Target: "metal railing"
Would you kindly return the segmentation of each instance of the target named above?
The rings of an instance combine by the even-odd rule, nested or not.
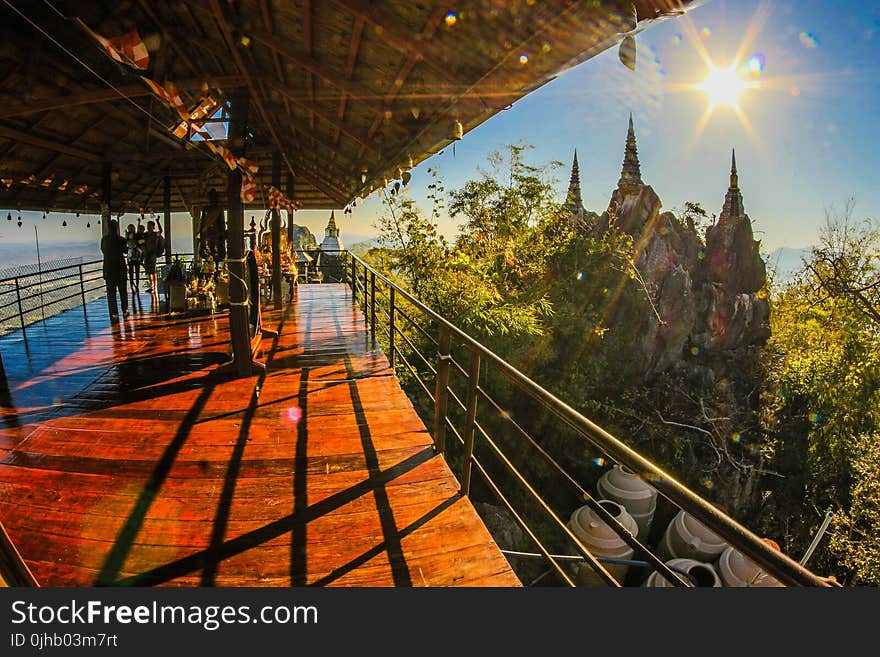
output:
[[[779,551],[544,388],[353,254],[343,257],[353,301],[361,306],[372,337],[379,340],[405,388],[419,392],[410,397],[432,430],[435,449],[444,456],[458,478],[462,495],[470,496],[476,484],[501,502],[564,585],[576,585],[560,549],[576,552],[601,580],[612,586],[622,585],[605,567],[620,561],[595,556],[564,521],[574,499],[591,508],[633,551],[633,563],[654,570],[674,586],[693,585],[673,569],[640,538],[629,531],[588,490],[590,486],[544,446],[546,433],[569,432],[574,445],[603,455],[595,461],[610,459],[648,482],[668,504],[685,511],[786,586],[829,586],[829,582]],[[534,476],[527,464],[536,460],[544,463],[544,476]],[[565,495],[558,494],[562,486],[569,490]],[[437,351],[425,356],[423,350]]]
[[[106,289],[102,274],[103,260],[93,260],[43,268],[32,266],[22,267],[17,274],[0,279],[0,335],[18,329],[25,330],[28,326],[64,311],[82,307],[106,294]],[[171,262],[157,265],[160,284]],[[191,253],[174,253],[171,259],[191,257]],[[141,270],[141,282],[145,281],[146,276]]]
[[[24,330],[30,325],[62,311],[82,306],[106,293],[102,275],[102,260],[95,260],[73,264],[43,268],[0,279],[0,334],[19,328]]]

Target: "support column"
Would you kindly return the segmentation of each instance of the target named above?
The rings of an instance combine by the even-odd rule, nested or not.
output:
[[[296,255],[294,251],[295,226],[294,223],[294,212],[288,210],[287,233],[287,239],[291,249],[291,256],[295,264],[296,261]],[[294,185],[294,179],[292,174],[288,170],[286,177],[286,194],[291,200],[295,200]]]
[[[112,170],[112,164],[106,161],[102,163],[102,170],[101,180],[102,186],[101,209],[101,215],[102,235],[107,235],[109,232],[109,222],[112,216],[111,205],[111,194],[112,186],[111,182]]]
[[[171,228],[171,177],[167,174],[164,178],[164,193],[163,197],[164,215],[165,258],[166,264],[171,262],[172,245],[171,244],[172,239]]]
[[[191,206],[192,232],[192,253],[194,254],[193,258],[194,262],[200,262],[200,259],[198,251],[199,241],[197,237],[200,231],[201,219],[201,208],[198,204]]]
[[[227,179],[227,190],[228,212],[227,218],[229,287],[230,305],[229,317],[234,366],[236,373],[240,376],[250,376],[253,372],[252,365],[251,338],[248,317],[248,306],[244,304],[247,298],[245,265],[242,261],[244,250],[244,209],[240,196],[242,178],[239,170],[229,171]],[[235,156],[243,156],[247,128],[248,110],[248,100],[246,96],[236,96],[231,101],[228,133],[231,150]],[[251,285],[258,285],[258,281],[252,281]]]
[[[271,218],[272,275],[272,290],[273,308],[279,311],[282,307],[281,284],[282,277],[281,272],[280,243],[280,208],[276,206],[272,211]],[[279,189],[281,185],[281,160],[280,155],[277,151],[273,153],[272,164],[272,185]]]

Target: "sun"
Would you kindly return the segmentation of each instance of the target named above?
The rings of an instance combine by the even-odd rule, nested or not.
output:
[[[741,94],[751,84],[740,77],[734,65],[728,68],[718,68],[713,65],[704,81],[697,86],[708,95],[712,107],[721,105],[736,108]]]

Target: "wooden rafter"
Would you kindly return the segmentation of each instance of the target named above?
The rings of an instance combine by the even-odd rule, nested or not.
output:
[[[340,129],[346,135],[358,143],[363,149],[367,149],[379,154],[381,151],[367,136],[359,134],[333,117],[322,112],[306,101],[299,99],[283,86],[275,84],[275,88],[283,95],[287,96],[293,103],[302,107],[306,110],[312,112],[317,116],[332,126]]]
[[[393,19],[380,9],[379,5],[367,3],[360,0],[332,0],[336,5],[355,16],[360,17],[372,25],[382,30],[382,39],[390,44],[405,54],[414,56],[437,75],[450,84],[457,84],[456,80],[440,62],[441,58],[439,54],[426,49],[425,44],[398,30]]]
[[[313,15],[311,0],[303,0],[302,18],[303,22],[304,44],[306,54],[310,59],[313,54],[313,23],[312,19]],[[307,71],[306,76],[306,82],[310,103],[313,108],[315,103],[314,82],[313,75],[311,71]],[[310,128],[315,129],[315,114],[310,112]]]
[[[42,112],[78,106],[110,102],[120,100],[151,96],[152,92],[146,85],[141,83],[117,87],[116,90],[107,88],[91,90],[62,95],[31,101],[27,106],[15,107],[7,107],[0,110],[0,119],[30,115]],[[246,84],[241,76],[221,76],[210,80],[222,88],[234,88]],[[203,78],[186,80],[177,83],[180,89],[190,91],[200,89],[206,80]]]
[[[350,41],[346,64],[345,77],[346,82],[351,81],[355,68],[362,39],[365,22],[364,18],[356,17]],[[340,122],[344,121],[346,112],[348,95],[344,93],[340,98],[337,116]],[[338,127],[335,132],[334,144],[338,144],[341,133],[341,131]],[[335,151],[333,155],[335,158]]]
[[[260,6],[264,27],[269,33],[273,32],[272,18],[268,0],[260,0]],[[273,64],[278,78],[283,85],[287,85],[286,77],[283,70],[278,52],[273,50],[272,54]],[[283,99],[285,111],[288,121],[293,121],[294,117],[290,107],[289,101],[286,96]]]
[[[281,153],[289,170],[295,175],[293,168],[287,158],[273,124],[256,92],[255,84],[251,78],[250,73],[237,48],[231,33],[227,25],[223,11],[218,0],[210,0],[211,9],[232,57],[238,70],[244,77],[255,105],[275,145]]]
[[[103,159],[99,154],[79,148],[59,143],[50,138],[42,137],[38,135],[9,127],[5,126],[0,126],[0,137],[11,139],[40,148],[47,150],[66,154],[84,160],[94,162],[99,162]]]

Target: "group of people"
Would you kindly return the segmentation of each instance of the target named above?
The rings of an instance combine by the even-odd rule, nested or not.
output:
[[[129,284],[133,296],[137,295],[140,282],[140,270],[142,266],[147,278],[147,291],[157,298],[158,290],[156,267],[157,258],[165,251],[165,241],[160,229],[156,231],[157,223],[151,220],[147,222],[145,227],[140,224],[137,229],[132,223],[127,226],[125,236],[120,235],[118,221],[112,218],[108,223],[108,233],[101,239],[101,250],[103,254],[103,277],[105,281],[110,315],[112,319],[118,319],[117,292],[119,296],[123,317],[129,317],[126,283]]]

